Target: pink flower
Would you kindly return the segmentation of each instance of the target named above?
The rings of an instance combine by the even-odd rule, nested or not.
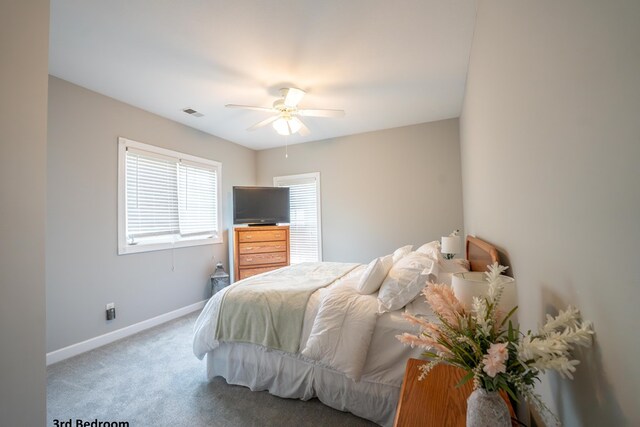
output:
[[[459,317],[463,316],[465,313],[465,308],[455,296],[452,290],[448,285],[431,283],[423,291],[427,301],[434,312],[440,316],[448,323],[453,326],[457,326]]]
[[[423,334],[420,336],[413,335],[408,333],[404,333],[401,335],[396,335],[396,338],[401,342],[406,345],[410,345],[412,348],[416,347],[423,348],[429,350],[434,350],[443,354],[444,355],[451,355],[449,349],[440,344],[434,339],[427,335]]]
[[[421,348],[430,349],[438,345],[438,343],[430,337],[426,336],[417,336],[412,334],[406,333],[401,334],[403,335],[396,335],[396,338],[401,342],[406,345],[410,345],[412,348],[417,346]]]
[[[415,316],[405,312],[402,315],[409,323],[420,326],[423,333],[430,336],[435,340],[439,339],[441,333],[439,328],[435,323],[430,322],[423,318]]]
[[[418,317],[406,312],[404,312],[403,314],[402,312],[402,317],[410,323],[414,325],[421,326],[425,327],[424,326],[430,323],[426,319],[419,317]]]
[[[502,373],[506,372],[506,367],[505,363],[508,357],[507,343],[493,343],[489,348],[486,355],[483,358],[483,371],[487,373],[491,378],[495,377],[498,373]]]

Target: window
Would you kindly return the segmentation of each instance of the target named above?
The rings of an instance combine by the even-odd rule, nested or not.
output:
[[[307,174],[274,177],[274,186],[290,188],[290,251],[291,263],[322,260],[321,237],[320,183],[320,173],[309,173]]]
[[[133,141],[119,137],[118,215],[118,253],[123,254],[222,242],[220,226],[219,192],[221,168],[221,163]]]

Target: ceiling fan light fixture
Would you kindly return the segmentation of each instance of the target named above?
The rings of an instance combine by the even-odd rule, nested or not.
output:
[[[291,132],[291,133],[295,133],[299,132],[302,126],[302,122],[296,117],[294,117],[288,121]]]
[[[302,125],[300,121],[296,118],[284,118],[282,117],[273,122],[273,127],[277,132],[279,134],[284,136],[291,135],[297,133],[301,129]]]
[[[310,131],[306,124],[297,116],[310,117],[343,117],[345,114],[343,110],[325,109],[299,109],[298,104],[305,95],[305,91],[297,88],[282,88],[280,91],[281,97],[273,102],[272,107],[264,107],[235,104],[227,104],[226,107],[231,108],[237,108],[260,111],[269,112],[274,115],[249,127],[247,131],[253,131],[264,126],[271,124],[278,134],[285,136],[291,135],[297,133],[304,137],[310,135]]]
[[[305,94],[305,92],[300,89],[296,88],[284,88],[280,90],[284,98],[284,105],[290,108],[295,108],[300,101],[301,101]]]

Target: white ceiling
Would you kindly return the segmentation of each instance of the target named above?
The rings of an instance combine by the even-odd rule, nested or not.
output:
[[[267,117],[269,113],[225,108],[226,103],[271,106],[281,87],[298,87],[308,92],[298,107],[345,109],[345,118],[304,118],[312,133],[306,137],[293,135],[285,142],[292,144],[460,116],[475,19],[476,0],[108,0],[51,0],[50,74],[159,115],[254,149],[262,149],[284,145],[285,137],[278,135],[270,125],[249,133],[247,127]],[[195,118],[180,111],[187,107],[199,110],[205,117]]]

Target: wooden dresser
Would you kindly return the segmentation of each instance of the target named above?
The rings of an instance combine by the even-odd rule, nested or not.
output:
[[[283,267],[289,265],[290,261],[289,226],[260,226],[246,227],[234,227],[234,258],[235,274],[234,278],[236,281],[261,273]]]

